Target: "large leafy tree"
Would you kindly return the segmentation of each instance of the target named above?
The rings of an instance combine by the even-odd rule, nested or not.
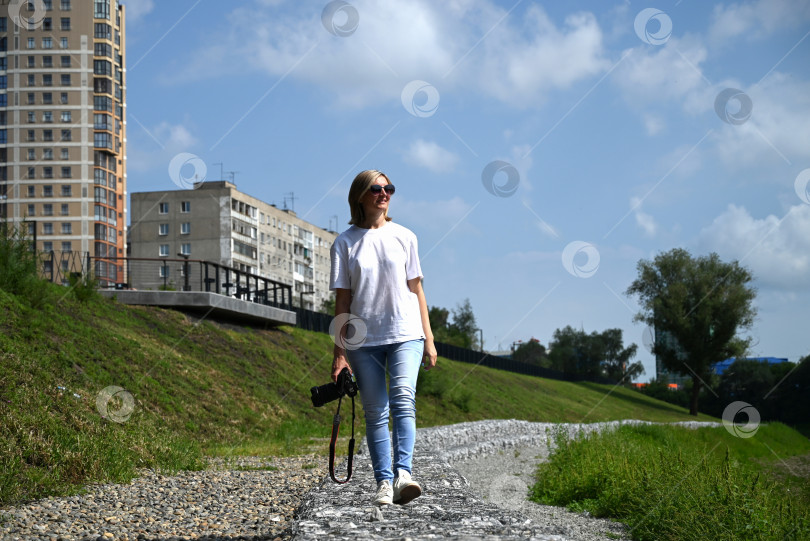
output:
[[[738,337],[738,332],[751,327],[756,312],[752,305],[756,292],[750,284],[753,278],[751,273],[736,261],[724,263],[715,252],[707,256],[694,257],[686,250],[678,248],[658,255],[652,261],[642,260],[637,264],[638,276],[626,291],[627,295],[638,295],[642,309],[635,319],[649,325],[656,331],[653,352],[666,369],[692,378],[692,388],[690,400],[690,414],[697,416],[699,394],[704,382],[710,380],[712,364],[733,356],[739,356],[748,347],[748,340]]]
[[[549,359],[552,368],[571,374],[576,374],[588,377],[605,377],[626,383],[644,372],[643,365],[639,362],[631,363],[630,360],[636,355],[637,347],[634,343],[624,348],[621,329],[609,329],[600,333],[595,331],[589,334],[582,330],[577,330],[569,326],[555,330],[550,345]]]

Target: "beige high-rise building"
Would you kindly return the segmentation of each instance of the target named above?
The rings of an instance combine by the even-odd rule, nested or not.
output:
[[[330,249],[338,233],[316,226],[300,218],[291,210],[280,209],[238,190],[233,183],[226,181],[207,181],[197,185],[196,189],[131,193],[131,224],[129,234],[131,258],[153,261],[130,261],[130,285],[137,289],[158,289],[164,284],[179,288],[182,283],[181,265],[161,266],[159,262],[184,257],[216,263],[291,286],[293,304],[312,310],[319,309],[323,301],[329,298]]]
[[[53,259],[45,262],[42,271],[63,281],[89,253],[95,275],[103,286],[126,281],[122,266],[111,258],[125,256],[126,228],[126,124],[125,9],[117,0],[0,0],[0,221],[26,231],[40,252],[53,253]]]

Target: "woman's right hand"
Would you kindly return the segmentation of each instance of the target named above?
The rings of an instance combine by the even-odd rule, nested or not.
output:
[[[348,368],[351,374],[352,371],[346,359],[345,354],[336,354],[333,361],[332,366],[332,381],[336,383],[338,376],[344,368]]]

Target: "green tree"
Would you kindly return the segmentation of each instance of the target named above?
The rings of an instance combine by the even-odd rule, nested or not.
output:
[[[631,363],[630,360],[636,355],[637,347],[634,343],[624,348],[621,329],[609,329],[600,333],[595,331],[589,334],[582,330],[577,330],[567,325],[565,328],[556,330],[550,343],[549,359],[552,368],[571,374],[576,374],[588,377],[605,377],[628,384],[637,376],[644,373],[643,365],[639,362]]]
[[[323,299],[318,311],[325,314],[334,316],[335,312],[335,296],[332,292],[328,297]]]
[[[638,376],[644,374],[643,364],[639,362],[631,363],[631,359],[637,355],[637,344],[632,344],[625,348],[623,344],[623,334],[621,329],[615,329],[608,329],[593,338],[601,342],[602,363],[606,377],[628,385]]]
[[[548,368],[552,365],[548,357],[546,349],[537,339],[531,338],[530,340],[519,345],[512,354],[512,358],[516,361]]]
[[[710,381],[712,364],[740,353],[748,345],[748,341],[737,337],[738,331],[751,327],[756,312],[752,305],[756,291],[749,285],[753,278],[751,273],[736,261],[725,263],[715,254],[694,258],[686,250],[678,248],[656,256],[653,261],[642,260],[637,264],[638,276],[625,293],[639,296],[642,310],[635,319],[654,327],[656,335],[653,352],[666,369],[692,378],[692,388],[690,400],[690,414],[697,416],[699,395],[704,381]]]
[[[436,307],[430,307],[428,314],[435,341],[466,348],[478,348],[478,339],[476,321],[469,299],[465,299],[463,303],[457,306],[452,313],[452,323],[450,319],[450,311],[444,308]]]

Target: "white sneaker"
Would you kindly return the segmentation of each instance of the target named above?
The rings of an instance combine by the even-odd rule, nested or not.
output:
[[[407,503],[420,496],[422,492],[420,485],[411,479],[411,475],[407,470],[399,469],[398,474],[394,481],[393,490],[393,502],[402,505]]]
[[[393,490],[390,481],[386,480],[382,480],[377,485],[377,489],[374,501],[374,504],[379,506],[392,504]]]

